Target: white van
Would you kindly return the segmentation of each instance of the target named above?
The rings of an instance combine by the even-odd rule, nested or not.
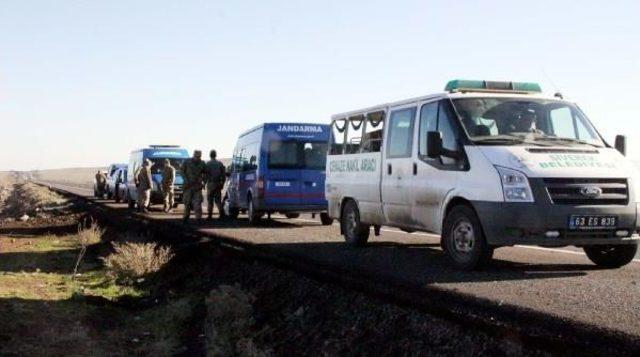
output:
[[[604,140],[577,105],[560,98],[541,95],[540,85],[529,83],[456,80],[448,83],[444,93],[406,100],[335,115],[332,119],[332,134],[327,161],[326,192],[329,215],[340,220],[342,233],[349,244],[361,245],[367,242],[372,225],[378,234],[381,225],[394,226],[409,232],[417,230],[441,234],[441,247],[453,264],[461,269],[474,269],[489,261],[496,247],[517,245],[570,246],[582,247],[594,264],[608,268],[624,266],[635,257],[638,241],[638,200],[635,188],[636,171],[624,157],[625,137],[617,136],[615,150]]]

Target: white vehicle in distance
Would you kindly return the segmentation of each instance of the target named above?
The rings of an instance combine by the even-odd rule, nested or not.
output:
[[[367,242],[372,225],[378,234],[381,225],[394,226],[406,231],[423,231],[441,234],[441,245],[448,259],[459,269],[476,269],[491,260],[495,248],[516,245],[536,245],[549,247],[572,246],[582,247],[589,259],[599,266],[609,268],[620,267],[632,261],[636,253],[638,241],[638,200],[635,183],[637,172],[624,157],[625,137],[617,136],[615,150],[606,142],[576,105],[561,98],[544,96],[537,83],[524,83],[457,80],[448,83],[444,93],[400,101],[332,116],[332,133],[326,169],[326,195],[329,215],[340,220],[342,233],[349,244],[362,245]]]

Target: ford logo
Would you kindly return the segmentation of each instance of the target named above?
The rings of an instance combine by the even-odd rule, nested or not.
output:
[[[594,186],[585,186],[580,188],[580,194],[587,197],[591,198],[595,198],[599,197],[602,193],[602,189],[600,187]]]

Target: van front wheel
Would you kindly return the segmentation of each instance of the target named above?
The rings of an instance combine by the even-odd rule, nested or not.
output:
[[[635,244],[631,244],[627,245],[621,245],[587,246],[583,247],[586,254],[589,259],[598,266],[605,268],[618,268],[628,264],[633,260],[637,252],[638,246]]]
[[[480,222],[473,209],[467,206],[455,206],[449,213],[445,219],[442,237],[442,246],[448,259],[456,268],[464,270],[471,270],[479,268],[488,263],[491,259],[493,255],[494,249],[487,244]]]
[[[341,219],[342,231],[346,241],[349,245],[356,246],[361,246],[367,243],[370,232],[370,226],[363,224],[360,220],[360,216],[357,204],[352,199],[346,202]]]

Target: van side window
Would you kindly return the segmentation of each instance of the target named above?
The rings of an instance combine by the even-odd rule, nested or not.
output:
[[[365,121],[364,115],[356,115],[358,116],[349,117],[347,123],[348,123],[347,130],[347,139],[345,147],[345,154],[352,154],[360,152],[360,147],[362,142],[363,130],[363,125]]]
[[[385,111],[377,111],[379,112],[367,113],[363,137],[362,142],[362,152],[366,153],[375,152],[380,152],[382,145],[382,141],[384,129]]]
[[[338,119],[334,120],[331,126],[331,133],[330,148],[329,155],[339,155],[343,153],[343,149],[345,145],[345,132],[347,128],[347,122],[346,118],[344,119]]]
[[[425,104],[421,107],[419,129],[419,156],[427,156],[427,133],[430,131],[436,131],[437,129],[438,110],[439,102],[434,102]]]
[[[442,138],[443,148],[453,151],[459,151],[459,149],[456,132],[453,127],[452,120],[453,116],[450,105],[447,101],[441,101],[439,106],[438,117],[438,129],[442,134]],[[442,157],[442,163],[446,165],[456,165],[456,160],[452,158]]]
[[[407,157],[411,156],[413,133],[413,126],[416,110],[414,106],[413,108],[409,108],[392,111],[390,114],[387,152],[387,157]]]

